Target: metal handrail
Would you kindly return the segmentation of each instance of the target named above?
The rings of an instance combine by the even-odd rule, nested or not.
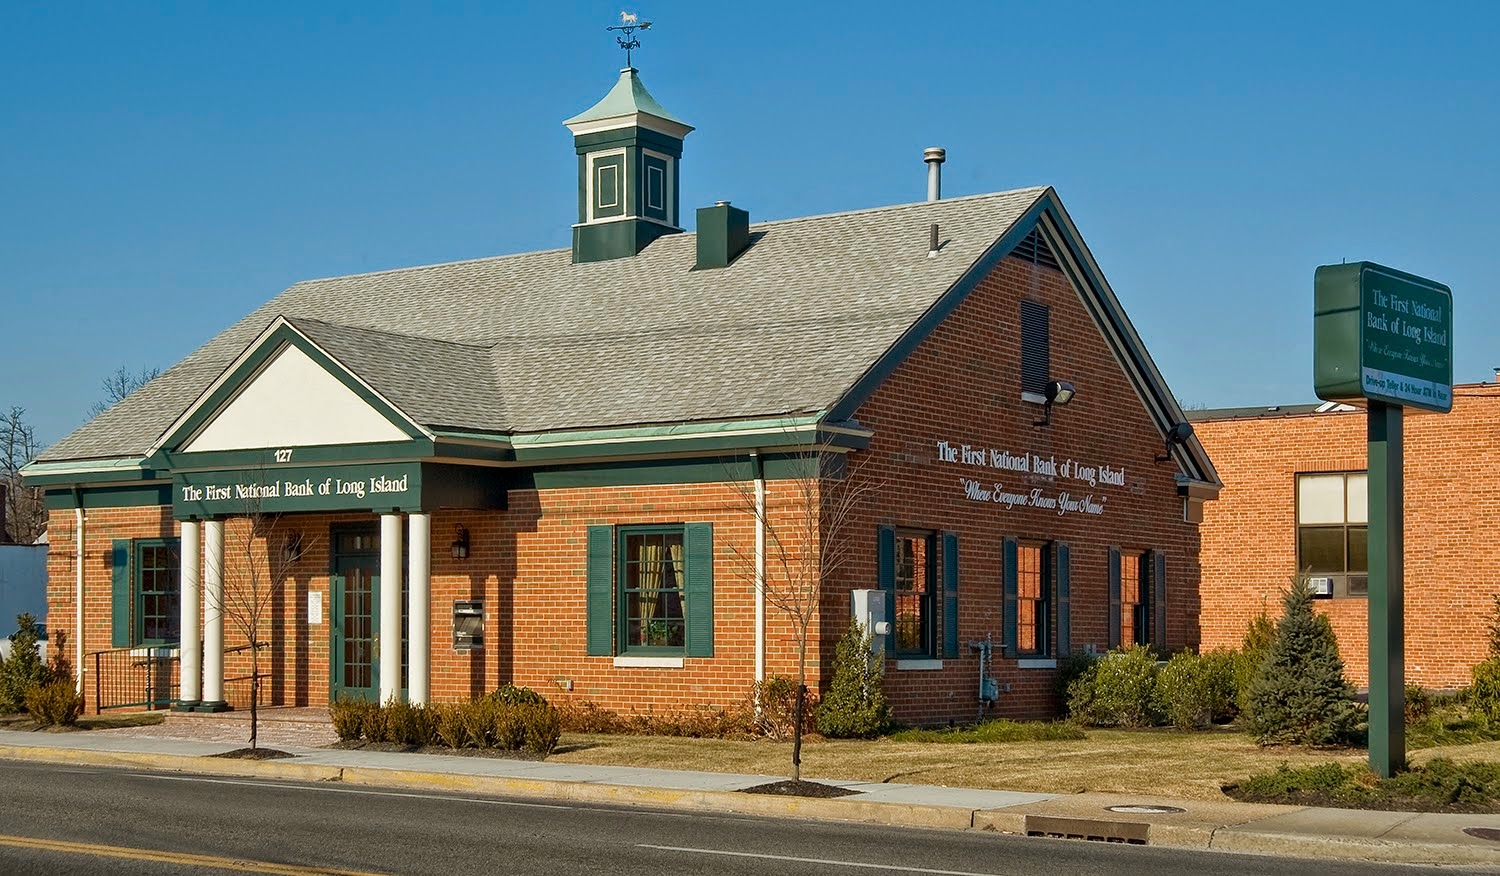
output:
[[[100,714],[105,709],[145,707],[150,710],[173,707],[179,700],[178,683],[179,643],[98,650],[91,653],[94,679],[94,714]]]

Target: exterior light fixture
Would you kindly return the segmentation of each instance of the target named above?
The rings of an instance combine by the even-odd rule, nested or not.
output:
[[[1164,453],[1155,457],[1157,463],[1165,462],[1171,460],[1171,452],[1174,447],[1185,444],[1193,434],[1193,429],[1190,423],[1184,421],[1174,424],[1167,432],[1165,438],[1165,446]]]
[[[455,538],[451,545],[451,555],[453,559],[460,560],[469,558],[470,542],[470,538],[468,530],[463,525],[456,525]]]
[[[1070,382],[1055,380],[1051,380],[1046,384],[1044,407],[1044,415],[1041,420],[1035,421],[1033,425],[1038,427],[1050,425],[1051,412],[1054,405],[1067,405],[1076,394],[1075,388]]]

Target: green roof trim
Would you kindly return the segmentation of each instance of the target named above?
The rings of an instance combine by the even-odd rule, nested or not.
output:
[[[670,113],[655,100],[642,83],[635,68],[629,67],[622,70],[619,80],[603,99],[587,110],[565,121],[563,125],[572,125],[631,115],[638,113],[654,116],[692,130],[692,126]]]
[[[23,480],[28,486],[39,487],[93,483],[109,483],[152,480],[161,477],[149,464],[147,459],[133,457],[114,459],[94,459],[54,462],[32,462],[21,469]]]

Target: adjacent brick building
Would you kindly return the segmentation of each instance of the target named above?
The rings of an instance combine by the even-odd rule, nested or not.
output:
[[[292,287],[48,452],[25,473],[46,489],[51,510],[50,626],[83,633],[75,644],[86,696],[104,706],[164,699],[200,709],[246,704],[251,632],[235,619],[258,618],[265,703],[313,705],[341,695],[424,700],[470,697],[510,682],[620,710],[669,710],[743,702],[760,678],[795,672],[798,637],[775,596],[830,557],[809,639],[812,683],[827,683],[833,644],[849,625],[855,590],[877,593],[889,691],[899,716],[915,723],[1051,713],[1057,657],[1132,641],[1191,647],[1200,639],[1198,519],[1220,483],[1198,440],[1173,429],[1184,417],[1053,190],[1041,188],[755,225],[726,202],[698,211],[696,234],[679,227],[677,171],[688,126],[662,109],[628,69],[604,101],[568,122],[579,158],[579,217],[572,248],[302,283]],[[128,673],[157,650],[175,656],[173,677],[143,680]]]
[[[1279,610],[1279,594],[1300,571],[1327,593],[1317,606],[1330,619],[1351,679],[1361,686],[1368,684],[1368,616],[1364,589],[1366,418],[1363,411],[1332,404],[1190,412],[1198,436],[1213,458],[1225,485],[1220,497],[1206,509],[1202,528],[1202,647],[1238,647],[1250,620],[1263,610],[1274,617]],[[1500,585],[1500,552],[1486,533],[1487,511],[1500,509],[1500,488],[1490,463],[1500,457],[1500,385],[1483,383],[1454,386],[1453,412],[1443,415],[1407,409],[1405,423],[1405,633],[1406,679],[1432,689],[1454,689],[1468,684],[1470,668],[1486,656],[1486,629]],[[1336,500],[1342,482],[1342,509]]]

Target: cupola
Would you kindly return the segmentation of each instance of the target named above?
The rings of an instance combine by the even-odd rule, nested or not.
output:
[[[619,80],[605,97],[588,110],[563,122],[573,135],[579,163],[578,191],[579,219],[573,227],[573,263],[592,262],[636,255],[659,236],[680,232],[678,169],[684,138],[694,128],[671,114],[650,95],[633,66],[622,69]]]

